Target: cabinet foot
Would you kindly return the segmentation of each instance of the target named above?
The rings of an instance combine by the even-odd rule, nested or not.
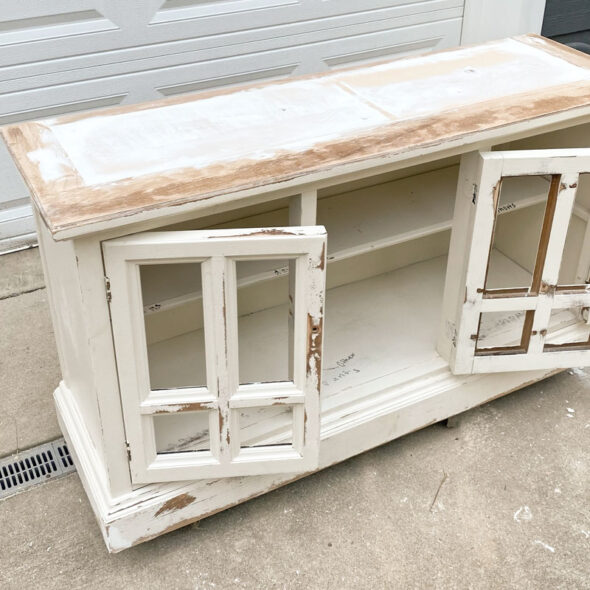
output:
[[[458,415],[452,416],[443,421],[443,425],[450,429],[459,427],[460,425],[461,418],[461,414],[456,414]]]

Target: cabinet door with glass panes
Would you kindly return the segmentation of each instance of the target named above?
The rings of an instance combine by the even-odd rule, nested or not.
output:
[[[467,154],[462,158],[447,272],[438,350],[449,362],[453,373],[460,374],[559,368],[590,364],[590,332],[589,327],[590,287],[588,283],[590,263],[590,149],[546,150],[506,151]]]
[[[319,453],[319,404],[325,276],[326,231],[322,226],[298,227],[147,232],[103,242],[106,279],[109,283],[111,316],[132,480],[138,483],[309,471],[317,468]],[[170,303],[165,327],[158,325],[145,302],[154,299],[154,289]],[[180,295],[169,292],[181,276],[184,285]],[[269,274],[282,280],[265,281]]]

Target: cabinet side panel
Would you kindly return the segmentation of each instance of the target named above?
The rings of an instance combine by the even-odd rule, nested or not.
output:
[[[109,484],[109,492],[113,498],[131,491],[131,483],[117,369],[111,326],[109,307],[106,296],[105,275],[100,238],[90,237],[76,240],[74,245],[79,274],[81,297],[80,301],[86,324],[87,338],[84,344],[89,351],[93,380],[93,394],[97,402],[99,414],[102,418],[101,431],[106,468]]]
[[[74,395],[77,403],[83,415],[85,425],[100,456],[102,457],[102,437],[99,412],[93,385],[93,368],[88,350],[85,320],[81,299],[81,293],[74,247],[71,241],[55,242],[51,237],[47,228],[35,209],[35,216],[42,262],[63,380]]]

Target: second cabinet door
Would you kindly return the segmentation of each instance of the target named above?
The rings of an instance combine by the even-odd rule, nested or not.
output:
[[[581,183],[588,187],[586,173],[590,172],[590,149],[562,150],[508,151],[466,154],[462,159],[447,271],[441,328],[438,347],[440,353],[447,358],[453,372],[459,374],[528,370],[590,365],[590,335],[588,321],[590,290],[587,283],[590,260],[590,239],[587,197],[579,188]],[[519,183],[534,183],[540,187],[538,196],[519,201]],[[510,195],[516,195],[516,201],[502,202],[502,188],[510,183]]]

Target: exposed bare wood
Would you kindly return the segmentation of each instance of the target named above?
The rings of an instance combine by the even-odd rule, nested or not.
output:
[[[163,514],[177,510],[181,510],[196,500],[196,497],[186,493],[183,493],[176,497],[165,502],[157,511],[154,515],[157,517]]]

